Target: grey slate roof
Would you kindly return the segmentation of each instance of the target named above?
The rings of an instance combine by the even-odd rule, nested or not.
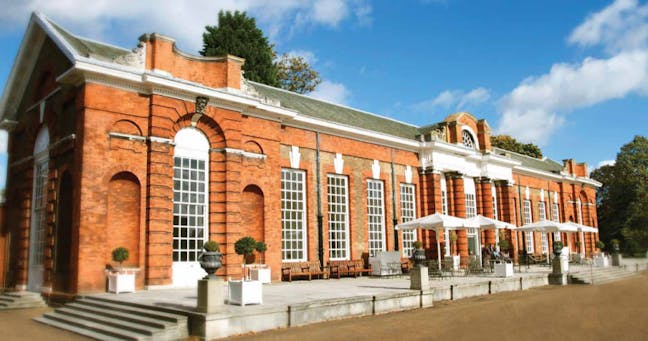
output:
[[[306,96],[261,84],[260,83],[250,82],[258,93],[266,97],[279,100],[282,106],[299,112],[303,115],[349,126],[357,127],[404,138],[413,139],[419,134],[418,127],[391,119],[351,108],[319,100]]]
[[[76,50],[79,55],[86,57],[90,57],[104,61],[112,61],[116,57],[128,54],[131,52],[130,50],[110,45],[79,37],[76,36],[67,31],[48,18],[45,18],[48,22],[69,45]]]
[[[495,147],[492,147],[492,152],[498,155],[504,155],[516,161],[521,162],[522,166],[539,170],[555,173],[560,173],[563,169],[563,165],[560,163],[555,161],[548,158],[543,159],[539,159],[524,155],[511,151]]]

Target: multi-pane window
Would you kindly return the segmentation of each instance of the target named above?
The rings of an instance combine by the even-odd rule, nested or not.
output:
[[[367,217],[368,221],[369,243],[369,256],[375,256],[377,252],[385,250],[385,240],[384,207],[384,195],[383,182],[379,180],[367,180],[367,205],[368,213]]]
[[[173,215],[173,262],[198,262],[198,256],[202,251],[203,242],[207,239],[207,211],[207,160],[180,156],[174,156],[174,166]]]
[[[335,260],[349,259],[349,220],[348,213],[349,209],[348,204],[348,177],[339,175],[328,175],[327,179],[328,199],[329,258]]]
[[[440,175],[441,199],[441,213],[448,215],[448,204],[447,187],[444,173]],[[446,257],[450,255],[450,232],[448,229],[444,229],[444,235],[445,253]]]
[[[552,203],[551,210],[551,216],[552,220],[556,222],[560,222],[559,209],[559,204],[557,203]],[[557,241],[561,241],[561,234],[561,232],[554,233],[554,240]]]
[[[415,219],[416,215],[415,198],[415,186],[407,184],[400,184],[401,222],[404,223]],[[416,230],[409,230],[407,231],[403,231],[402,235],[403,243],[403,254],[407,257],[411,257],[413,250],[413,243],[417,238]]]
[[[538,205],[538,210],[539,216],[538,216],[540,220],[546,220],[546,209],[545,202],[539,202]],[[542,250],[543,254],[547,254],[548,252],[548,240],[546,232],[541,234]]]
[[[494,186],[491,187],[493,206],[493,215],[494,219],[499,219],[498,216],[498,207],[497,202],[496,187]]]
[[[33,243],[31,257],[30,261],[32,265],[43,265],[45,244],[46,222],[46,209],[47,193],[46,195],[48,172],[48,158],[37,161],[35,164],[34,173],[33,205],[32,230],[34,234],[31,238],[31,243]]]
[[[306,212],[305,189],[305,172],[297,170],[287,169],[282,169],[281,178],[281,205],[282,221],[282,261],[301,261],[306,259]]]
[[[530,224],[532,221],[531,210],[531,202],[528,200],[524,200],[523,205],[524,212],[523,213],[524,220],[524,224]],[[534,251],[534,247],[533,242],[534,244],[533,232],[525,232],[526,244],[526,249],[528,253],[533,253]]]
[[[473,136],[467,130],[463,130],[462,133],[462,142],[465,147],[475,149],[476,147],[476,145]]]

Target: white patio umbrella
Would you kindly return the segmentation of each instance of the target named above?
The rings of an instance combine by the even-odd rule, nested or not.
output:
[[[512,229],[510,230],[516,229],[516,225],[512,224],[492,218],[489,218],[482,215],[478,215],[471,218],[466,219],[467,224],[473,225],[477,225],[479,229],[493,229],[497,230],[502,229]],[[499,235],[496,231],[496,241],[499,242]],[[481,232],[477,235],[481,238]],[[480,241],[477,245],[481,245]],[[497,250],[499,250],[499,246],[497,246]]]
[[[442,214],[437,212],[431,215],[426,216],[397,225],[395,229],[404,231],[409,230],[421,229],[434,230],[436,234],[438,261],[439,271],[441,268],[441,260],[439,236],[439,231],[446,229],[462,229],[468,227],[478,227],[475,223],[467,227],[466,219]]]
[[[580,252],[583,254],[585,253],[584,236],[583,232],[594,233],[598,233],[598,229],[588,226],[569,221],[565,223],[564,224],[577,229],[577,230],[581,235],[580,240],[581,238],[581,248]]]
[[[536,222],[528,224],[522,226],[517,228],[517,231],[524,232],[533,232],[533,231],[545,233],[566,232],[576,232],[579,230],[572,226],[562,223],[554,221],[546,220],[541,220]]]

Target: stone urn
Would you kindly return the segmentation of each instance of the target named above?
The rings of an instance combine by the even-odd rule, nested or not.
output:
[[[553,254],[557,257],[559,257],[561,254],[563,247],[563,246],[562,242],[558,241],[557,241],[553,243]]]
[[[222,254],[218,251],[213,252],[211,251],[205,251],[199,256],[200,261],[200,265],[202,269],[203,269],[207,272],[207,276],[204,277],[204,279],[214,279],[218,277],[214,274],[218,269],[222,267],[222,261],[221,263]]]
[[[421,248],[416,248],[418,249],[415,249],[413,254],[412,257],[414,264],[415,267],[420,267],[424,266],[423,262],[426,260],[425,251],[425,250]]]

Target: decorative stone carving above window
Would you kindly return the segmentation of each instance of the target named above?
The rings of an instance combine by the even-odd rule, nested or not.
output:
[[[132,52],[124,55],[119,56],[114,58],[113,61],[118,64],[129,66],[137,68],[145,68],[145,60],[146,48],[144,44],[138,44],[138,47],[132,50]]]
[[[372,166],[372,177],[375,179],[380,179],[380,165],[378,160],[374,160]]]
[[[407,164],[405,173],[406,183],[412,183],[412,170],[411,166],[408,165]]]
[[[299,147],[297,146],[291,146],[291,150],[289,153],[291,168],[298,169],[299,169],[300,161],[300,157],[301,155],[299,151]]]
[[[343,169],[344,161],[341,153],[336,153],[336,158],[335,156],[334,163],[335,173],[337,174],[341,174],[343,173]]]

